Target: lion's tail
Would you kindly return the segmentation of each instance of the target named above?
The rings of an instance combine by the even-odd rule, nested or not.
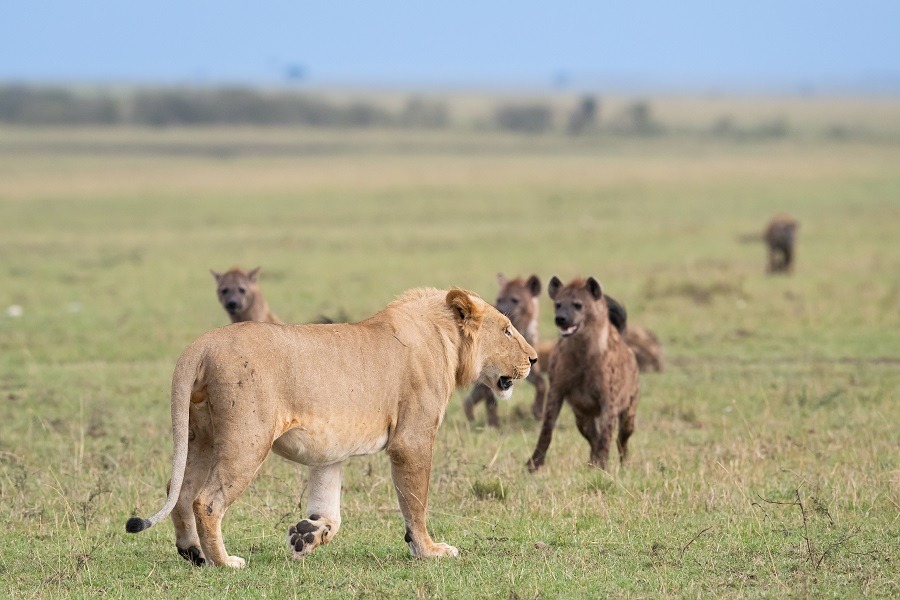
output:
[[[126,533],[137,533],[153,526],[170,514],[177,502],[183,482],[187,459],[189,435],[189,419],[190,399],[196,381],[201,380],[206,348],[205,345],[194,343],[182,354],[177,363],[173,377],[171,395],[171,412],[173,427],[174,452],[171,478],[166,501],[162,509],[148,519],[132,516],[126,523]]]

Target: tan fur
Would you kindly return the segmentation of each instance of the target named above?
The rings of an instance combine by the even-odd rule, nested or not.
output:
[[[555,320],[561,336],[552,352],[549,369],[550,386],[540,436],[528,467],[533,471],[543,465],[558,415],[565,400],[572,407],[578,428],[590,445],[590,463],[601,468],[606,468],[612,434],[618,421],[617,445],[622,463],[627,458],[627,442],[634,429],[635,412],[639,394],[638,369],[634,354],[609,321],[607,305],[599,283],[592,278],[575,280],[564,286],[555,276],[547,287],[555,306]]]
[[[536,275],[532,275],[526,280],[519,277],[509,281],[502,273],[498,273],[497,278],[500,289],[494,306],[509,318],[514,326],[532,347],[536,347],[538,340],[538,300],[541,290],[541,281]],[[478,384],[464,401],[464,413],[471,423],[474,419],[474,407],[483,400],[487,410],[487,425],[499,428],[496,397],[488,387]],[[542,375],[541,359],[533,366],[527,380],[535,386],[535,396],[532,407],[532,413],[535,419],[540,419],[543,412],[544,399],[546,394],[546,384]]]
[[[478,381],[508,397],[512,380],[526,377],[537,354],[504,316],[474,294],[461,290],[420,289],[409,291],[367,321],[353,324],[311,325],[277,325],[251,322],[235,324],[208,332],[191,344],[178,359],[172,383],[172,411],[175,453],[166,506],[150,519],[131,518],[125,528],[132,533],[146,528],[172,513],[179,553],[196,564],[244,566],[244,560],[227,554],[221,535],[221,520],[226,510],[248,485],[270,450],[294,462],[310,465],[308,517],[290,528],[288,538],[295,559],[332,540],[340,525],[341,463],[349,457],[386,450],[390,458],[393,481],[407,529],[406,540],[414,557],[457,555],[457,548],[432,541],[425,524],[433,441],[452,393],[456,388]]]
[[[238,322],[251,321],[281,324],[282,322],[270,309],[258,285],[259,266],[246,273],[236,266],[223,274],[210,270],[217,284],[217,297],[233,323]]]
[[[768,273],[789,273],[793,270],[794,254],[796,239],[796,231],[799,226],[798,222],[788,214],[780,213],[771,219],[766,228],[763,236],[767,246],[768,254]]]
[[[661,372],[664,368],[664,355],[662,346],[657,336],[649,329],[636,325],[628,325],[627,327],[624,339],[629,348],[634,352],[640,372]]]

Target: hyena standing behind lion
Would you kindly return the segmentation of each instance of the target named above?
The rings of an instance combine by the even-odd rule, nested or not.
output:
[[[537,275],[531,275],[526,281],[519,277],[509,280],[501,273],[497,273],[497,280],[500,287],[495,305],[498,310],[509,318],[514,326],[531,346],[537,348],[538,338],[538,298],[541,292],[541,282]],[[497,410],[497,401],[490,389],[478,384],[464,401],[464,413],[471,423],[474,419],[474,407],[483,400],[486,406],[488,426],[499,427],[499,420]],[[535,396],[531,411],[535,419],[540,419],[543,413],[546,386],[539,361],[533,367],[527,379],[535,388]]]
[[[617,328],[610,320],[610,311],[600,285],[594,278],[576,279],[564,286],[555,275],[548,285],[548,293],[554,301],[555,321],[561,336],[550,356],[549,373],[550,385],[539,439],[527,467],[533,471],[543,465],[563,402],[568,401],[574,413],[578,429],[590,444],[590,464],[606,469],[612,434],[618,422],[617,444],[621,461],[626,460],[628,440],[634,430],[635,414],[639,393],[638,368],[633,351],[626,345]]]
[[[258,281],[260,266],[246,272],[236,266],[223,274],[210,270],[216,281],[218,299],[233,323],[238,322],[251,321],[281,324],[282,322],[270,309],[259,288]]]

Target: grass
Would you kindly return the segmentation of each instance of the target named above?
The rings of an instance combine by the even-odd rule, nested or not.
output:
[[[496,135],[222,130],[183,131],[0,131],[0,341],[0,573],[0,597],[229,595],[359,597],[896,597],[900,575],[900,454],[898,450],[900,371],[900,146],[788,139],[753,143],[671,138],[576,141]],[[417,561],[408,556],[385,455],[353,459],[345,468],[341,534],[302,562],[290,561],[283,537],[305,501],[305,471],[273,457],[225,518],[228,550],[250,560],[241,572],[192,568],[176,555],[168,522],[137,536],[124,534],[124,520],[160,507],[171,461],[168,387],[176,356],[198,334],[225,323],[208,269],[262,265],[262,286],[274,311],[290,321],[310,320],[323,313],[367,317],[408,287],[461,285],[492,299],[495,274],[594,275],[627,306],[631,320],[654,329],[666,346],[668,369],[644,376],[630,466],[603,472],[587,467],[587,447],[564,409],[545,469],[532,476],[524,468],[539,429],[528,413],[533,389],[523,384],[502,408],[500,431],[466,422],[455,394],[435,447],[429,525],[434,538],[460,547],[457,560]],[[797,272],[791,277],[766,277],[762,244],[740,243],[782,209],[801,220]],[[547,298],[542,299],[542,336],[554,335]],[[262,143],[280,147],[264,155],[252,150]],[[22,317],[7,316],[10,305],[22,307]]]

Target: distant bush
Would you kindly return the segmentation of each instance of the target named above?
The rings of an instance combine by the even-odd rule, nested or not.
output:
[[[114,124],[120,122],[121,114],[119,103],[107,94],[78,94],[62,88],[42,88],[38,89],[19,85],[0,86],[0,121],[24,124],[52,124],[56,125],[67,124],[77,125],[82,124]]]
[[[495,125],[502,130],[530,133],[541,133],[550,130],[553,126],[553,115],[550,107],[542,104],[533,104],[529,105],[506,105],[498,107],[495,111]]]
[[[621,133],[641,135],[651,135],[663,133],[663,126],[654,119],[652,112],[652,108],[649,102],[641,100],[632,103],[626,106],[622,114],[618,120],[618,125],[617,129]]]
[[[596,127],[599,119],[599,111],[598,102],[593,96],[585,96],[580,101],[577,107],[570,116],[567,129],[570,134],[577,135]]]
[[[346,104],[328,101],[311,95],[294,92],[268,92],[245,88],[205,88],[139,89],[114,95],[103,92],[76,93],[62,88],[7,85],[0,87],[0,122],[30,125],[90,125],[123,124],[157,126],[224,124],[273,125],[291,124],[328,127],[352,127],[397,126],[404,119],[415,126],[427,119],[432,126],[444,126],[447,122],[432,107],[413,118],[408,114],[394,115],[377,104],[359,101]]]
[[[427,100],[417,97],[412,97],[405,105],[399,116],[399,123],[404,126],[415,128],[440,128],[447,127],[450,123],[449,111],[446,104]]]

